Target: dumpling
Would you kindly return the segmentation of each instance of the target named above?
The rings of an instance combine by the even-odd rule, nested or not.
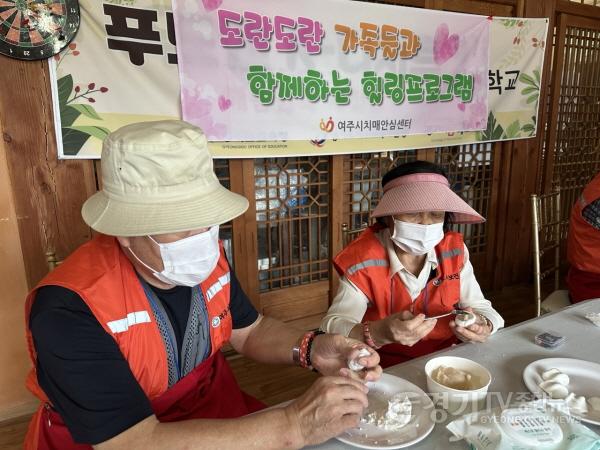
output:
[[[547,380],[540,383],[539,387],[543,390],[553,399],[564,399],[568,396],[569,392],[567,387],[560,383],[551,380]]]
[[[589,313],[584,316],[595,325],[599,327],[600,327],[600,313],[596,312],[597,313]]]
[[[580,414],[587,414],[588,410],[586,402],[586,398],[583,396],[577,396],[573,393],[570,393],[565,399],[565,401],[568,406],[570,411]]]
[[[568,386],[570,382],[570,379],[568,375],[555,368],[552,368],[542,373],[542,379],[546,381],[552,381],[563,385]]]
[[[464,313],[457,314],[454,321],[457,326],[465,328],[470,326],[474,324],[477,320],[477,318],[475,314],[468,312],[462,312]]]
[[[476,381],[471,373],[455,368],[441,365],[432,372],[432,379],[438,383],[453,389],[464,390],[468,390],[475,389]]]
[[[594,411],[600,412],[600,397],[592,397],[587,400],[591,407]]]

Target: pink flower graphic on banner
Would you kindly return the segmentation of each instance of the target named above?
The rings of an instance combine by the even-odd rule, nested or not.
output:
[[[485,101],[481,100],[478,100],[470,104],[466,105],[465,118],[463,122],[463,127],[466,129],[476,129],[481,128],[486,126],[487,120],[487,106]]]
[[[443,64],[455,55],[459,47],[459,36],[455,34],[450,35],[448,25],[445,23],[439,25],[434,36],[434,45],[433,50],[435,63],[439,65]]]
[[[215,10],[221,6],[223,0],[202,0],[204,7],[207,12],[210,12]]]
[[[194,94],[186,90],[186,94],[184,96],[184,102],[182,106],[184,112],[185,120],[200,127],[204,132],[208,139],[223,139],[225,136],[227,128],[225,124],[220,123],[216,123],[212,116],[213,105],[211,101]]]
[[[230,108],[232,103],[231,100],[222,95],[218,97],[218,104],[219,108],[221,111],[225,111]]]

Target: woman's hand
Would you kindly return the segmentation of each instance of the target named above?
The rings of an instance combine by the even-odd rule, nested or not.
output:
[[[491,334],[492,330],[485,317],[480,314],[473,312],[472,308],[468,307],[463,310],[473,313],[477,317],[477,321],[471,326],[464,328],[456,325],[455,321],[450,322],[450,328],[457,337],[463,341],[468,342],[477,342],[484,343]]]
[[[336,334],[321,334],[314,338],[310,355],[312,366],[324,375],[334,375],[355,378],[357,376],[363,381],[375,381],[381,377],[382,369],[379,365],[380,358],[376,351],[372,349],[362,342]],[[362,349],[367,349],[370,355],[358,358],[357,362],[365,368],[362,371],[354,372],[348,369],[348,361],[355,360]]]
[[[432,331],[438,320],[425,320],[425,315],[421,314],[415,316],[409,311],[402,311],[402,312],[394,314],[382,320],[375,326],[379,328],[379,334],[382,334],[387,343],[399,343],[408,346],[412,346],[418,342]]]

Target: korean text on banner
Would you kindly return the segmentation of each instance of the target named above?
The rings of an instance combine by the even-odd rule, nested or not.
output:
[[[207,128],[203,105],[208,95],[218,97],[218,113],[209,119],[212,125],[206,133],[211,141],[333,139],[402,135],[478,130],[485,128],[488,111],[487,81],[490,19],[484,16],[339,0],[263,0],[249,4],[246,0],[225,0],[215,9],[206,9],[201,1],[174,0],[173,5],[181,86],[182,112],[184,120]],[[372,125],[383,121],[389,124],[385,131]]]

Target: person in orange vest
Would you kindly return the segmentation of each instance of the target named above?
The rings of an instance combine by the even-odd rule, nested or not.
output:
[[[91,196],[82,207],[83,220],[98,234],[72,254],[33,289],[26,300],[27,339],[33,367],[26,384],[42,402],[26,434],[25,449],[166,449],[249,448],[272,449],[297,448],[322,442],[357,424],[367,404],[365,381],[376,381],[381,373],[378,354],[363,343],[338,335],[296,331],[291,326],[258,314],[240,287],[219,239],[219,226],[246,212],[248,200],[222,187],[215,174],[205,135],[200,129],[180,121],[160,121],[128,125],[110,134],[104,141],[102,155],[102,190]],[[288,406],[246,415],[264,408],[263,404],[242,393],[220,349],[227,341],[240,353],[263,363],[295,363],[325,374]],[[365,367],[358,376],[346,367],[352,359]],[[358,357],[364,348],[370,355]]]
[[[571,211],[568,234],[567,255],[570,266],[567,278],[567,283],[571,301],[575,303],[590,299],[600,298],[600,173],[598,173],[586,187]]]
[[[358,339],[379,350],[382,366],[386,367],[445,348],[460,341],[482,342],[505,324],[502,318],[483,295],[476,279],[462,235],[448,230],[451,223],[473,224],[483,222],[483,218],[451,190],[447,177],[442,168],[430,162],[415,161],[392,168],[382,179],[383,195],[372,215],[377,222],[364,231],[335,257],[334,264],[341,278],[338,292],[321,324],[321,329]],[[458,308],[468,311],[475,315],[476,322],[468,326],[457,326],[451,312]],[[449,314],[436,320],[435,316]]]

